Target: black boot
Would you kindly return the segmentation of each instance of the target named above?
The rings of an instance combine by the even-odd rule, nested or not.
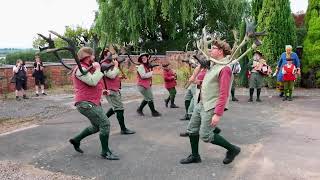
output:
[[[102,148],[102,150],[101,157],[109,160],[118,160],[120,159],[117,155],[113,154],[111,150],[109,149],[108,145],[109,135],[103,135],[101,134],[99,135]]]
[[[286,96],[284,96],[282,100],[284,101],[288,100],[288,97]]]
[[[240,101],[236,98],[235,97],[235,89],[233,88],[231,89],[231,93],[232,99],[230,100],[235,101]]]
[[[198,152],[199,136],[200,135],[193,135],[189,136],[192,152],[193,153],[186,158],[181,160],[180,163],[182,164],[199,163],[201,162],[201,158]]]
[[[185,100],[185,108],[186,114],[188,114],[188,110],[191,102],[190,100]]]
[[[74,139],[70,139],[69,141],[74,147],[75,151],[80,152],[78,153],[83,153],[83,151],[84,150],[80,149],[80,142],[76,142]]]
[[[148,104],[151,111],[153,117],[158,117],[162,115],[157,111],[155,109],[153,101],[149,101]]]
[[[170,100],[170,95],[168,98],[164,100],[165,102],[165,107],[168,107],[168,104]]]
[[[73,145],[75,150],[80,153],[83,153],[83,150],[80,149],[80,141],[86,137],[95,133],[98,132],[98,129],[93,129],[88,127],[86,128],[79,134],[73,138],[68,141]]]
[[[279,97],[284,97],[284,92],[280,92]]]
[[[112,116],[115,112],[114,112],[113,108],[110,108],[106,114],[106,115],[108,118]]]
[[[142,116],[144,116],[143,109],[148,103],[147,101],[143,100],[140,105],[138,109],[137,108],[137,113]]]
[[[213,144],[223,147],[228,150],[226,154],[226,156],[223,161],[224,164],[228,164],[232,162],[236,156],[240,153],[241,150],[240,147],[235,146],[228,142],[228,141],[218,134],[215,134],[214,137],[214,141],[210,142]]]
[[[257,97],[256,101],[259,102],[261,102],[260,96],[261,92],[261,88],[258,88],[257,91]]]
[[[249,102],[253,102],[253,98],[254,88],[251,88],[249,89],[250,97],[248,101]]]
[[[189,114],[185,114],[183,118],[179,119],[182,120],[190,120],[190,116],[191,117]]]
[[[219,134],[221,131],[221,129],[217,127],[214,127],[216,128],[212,131],[216,134]]]
[[[175,104],[175,97],[174,96],[172,97],[171,95],[170,100],[171,103],[170,108],[180,108],[176,105]]]
[[[23,99],[30,99],[25,95],[23,95]]]
[[[188,137],[189,135],[190,134],[186,131],[179,134],[181,137]]]
[[[124,115],[124,110],[118,110],[117,109],[116,114],[119,124],[121,128],[121,134],[127,135],[128,134],[133,134],[136,132],[129,129],[126,128],[124,121],[124,117],[123,113]]]

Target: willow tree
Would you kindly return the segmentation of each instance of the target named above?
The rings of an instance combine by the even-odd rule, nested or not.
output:
[[[304,41],[304,48],[302,66],[303,64],[302,69],[304,73],[308,72],[307,77],[308,80],[311,80],[311,82],[307,82],[306,86],[308,87],[312,87],[316,86],[320,87],[320,0],[309,0],[308,8],[307,11],[305,24],[307,29],[307,33],[306,37]],[[315,82],[316,84],[313,83]]]
[[[261,49],[268,61],[268,64],[275,66],[281,54],[285,49],[285,45],[291,44],[294,48],[296,45],[296,34],[294,21],[291,13],[290,4],[289,0],[264,0],[261,11],[259,12],[258,21],[258,31],[266,30],[268,34],[263,40],[263,44],[260,49]]]
[[[151,42],[149,45],[155,44],[161,42],[165,43],[160,45],[170,50],[178,45],[180,50],[185,46],[186,42],[200,34],[202,28],[208,24],[210,31],[219,31],[226,39],[232,39],[231,34],[231,29],[237,29],[241,20],[246,4],[246,0],[227,0],[223,1],[217,0],[138,0],[140,1],[125,0],[121,1],[117,0],[98,0],[99,8],[95,22],[95,30],[98,35],[104,39],[107,38],[108,42],[114,42],[121,43],[125,42],[146,43]]]
[[[217,32],[224,38],[228,40],[228,42],[232,44],[234,39],[233,38],[232,30],[239,30],[242,21],[245,16],[247,16],[250,10],[249,8],[250,6],[246,0],[223,0],[225,1],[217,0],[200,0],[199,3],[200,3],[199,7],[197,11],[198,15],[199,16],[195,18],[201,23],[199,29],[205,25],[208,25],[210,30]]]
[[[197,0],[141,0],[137,1],[127,0],[97,0],[99,8],[95,22],[95,32],[104,39],[107,38],[108,42],[120,43],[121,42],[133,42],[135,43],[149,41],[147,40],[156,41],[174,39],[178,33],[184,32],[187,24],[193,20],[194,7]]]

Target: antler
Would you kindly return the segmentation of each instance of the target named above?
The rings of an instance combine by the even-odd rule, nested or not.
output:
[[[49,32],[53,34],[62,39],[68,43],[68,46],[66,47],[50,49],[46,50],[49,52],[56,52],[60,51],[65,50],[69,51],[72,55],[76,62],[80,71],[83,75],[87,74],[88,71],[83,71],[82,67],[81,66],[80,61],[76,53],[76,46],[74,42],[72,40],[65,37],[61,35],[54,31],[50,30]]]
[[[39,33],[38,34],[39,36],[45,40],[48,44],[48,46],[46,47],[42,47],[44,48],[39,47],[40,52],[45,51],[47,52],[51,50],[49,49],[54,49],[55,47],[54,41],[51,38],[51,34],[49,34],[49,37],[47,37]],[[53,52],[53,53],[60,62],[64,67],[70,70],[73,68],[69,66],[64,63],[62,59],[57,52]]]
[[[206,32],[205,27],[203,28],[202,33],[202,38],[201,40],[197,42],[197,48],[198,48],[200,52],[204,54],[208,60],[215,62],[213,63],[224,65],[237,62],[241,59],[253,49],[257,48],[256,47],[261,45],[262,43],[259,39],[259,37],[267,35],[265,31],[259,32],[255,32],[256,25],[253,19],[249,17],[250,18],[246,18],[246,34],[243,40],[238,47],[236,44],[233,46],[232,53],[229,58],[229,61],[223,62],[217,60],[211,57],[210,56],[207,51],[207,45],[206,42],[210,42],[203,37],[206,37]],[[241,56],[236,59],[234,59],[235,56],[242,47],[246,44],[247,44],[250,38],[254,40],[254,42],[250,48],[245,51]],[[206,47],[201,47],[201,43],[199,42],[203,41],[202,45],[203,43]],[[237,42],[237,35],[236,37],[234,32],[235,39]]]

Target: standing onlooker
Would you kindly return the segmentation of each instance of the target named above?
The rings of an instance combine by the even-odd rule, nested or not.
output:
[[[231,100],[234,101],[239,101],[235,96],[235,89],[237,76],[241,71],[241,66],[239,62],[234,63],[232,66],[231,65],[233,76],[234,74],[234,79],[232,83],[231,90]]]
[[[287,61],[287,64],[283,66],[282,71],[284,83],[284,96],[283,101],[287,100],[292,101],[292,93],[294,85],[294,82],[296,78],[295,76],[296,72],[296,68],[294,64],[292,64],[292,59],[289,58],[285,61]]]
[[[39,86],[41,87],[41,91],[42,95],[47,95],[44,90],[45,77],[43,71],[44,67],[42,62],[40,58],[40,56],[36,55],[35,58],[33,74],[32,75],[35,79],[35,84],[36,96],[39,96]]]
[[[249,79],[249,89],[250,97],[248,101],[248,102],[252,102],[253,100],[254,89],[256,88],[257,92],[257,97],[256,101],[259,102],[261,102],[260,96],[261,92],[261,89],[263,85],[263,80],[264,76],[269,74],[271,73],[271,69],[268,68],[266,62],[266,59],[265,61],[263,55],[260,51],[256,50],[253,56],[253,60],[248,64],[250,66],[248,67],[250,76]],[[266,70],[263,69],[267,68]]]
[[[16,100],[18,101],[22,100],[20,98],[22,95],[23,99],[28,99],[28,97],[26,95],[25,90],[27,90],[27,68],[25,66],[24,62],[20,59],[19,58],[16,62],[16,66],[13,67],[13,73],[15,74],[16,86],[16,90],[15,92],[16,96]]]
[[[284,87],[283,82],[283,77],[282,68],[286,63],[287,65],[287,59],[291,59],[297,70],[297,74],[300,75],[300,60],[297,54],[293,52],[292,51],[292,47],[291,45],[287,45],[285,46],[286,52],[282,53],[280,58],[278,62],[278,64],[276,70],[274,74],[277,75],[277,89],[280,93],[279,96],[282,97],[284,96],[284,92],[283,91]]]

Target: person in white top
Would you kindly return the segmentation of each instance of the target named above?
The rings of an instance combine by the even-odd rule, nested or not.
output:
[[[26,95],[25,90],[27,90],[27,69],[24,64],[22,60],[20,59],[19,58],[16,62],[16,66],[13,67],[13,71],[15,79],[16,87],[16,92],[15,90],[16,96],[16,100],[19,101],[21,100],[21,96],[24,99],[28,99],[28,97]]]

